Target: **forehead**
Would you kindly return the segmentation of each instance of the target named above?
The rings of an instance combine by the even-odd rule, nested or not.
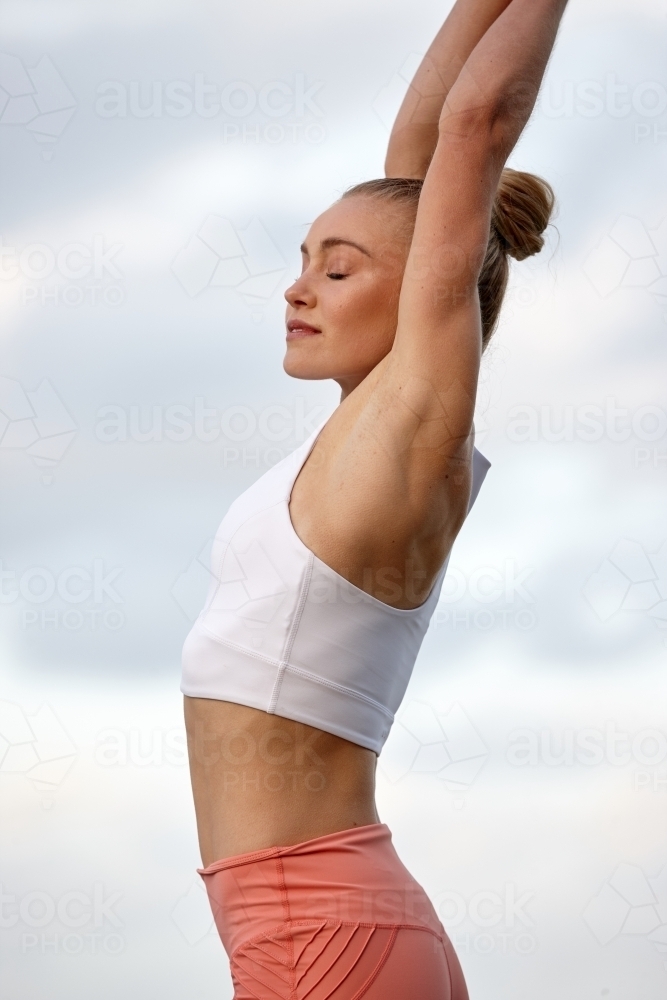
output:
[[[402,207],[377,198],[359,196],[343,199],[335,203],[313,221],[304,242],[311,256],[317,252],[322,241],[333,238],[339,238],[359,243],[372,253],[373,249],[383,245],[395,235],[398,223],[405,216]]]

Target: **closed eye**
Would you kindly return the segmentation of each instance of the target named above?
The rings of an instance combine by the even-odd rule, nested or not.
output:
[[[328,272],[326,276],[334,280],[342,280],[349,275],[341,273],[335,272]]]

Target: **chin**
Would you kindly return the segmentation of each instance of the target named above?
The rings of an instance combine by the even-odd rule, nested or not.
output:
[[[304,358],[299,359],[292,357],[288,351],[283,362],[283,368],[287,375],[294,378],[305,380],[320,380],[330,378],[329,373],[320,371],[318,367]]]

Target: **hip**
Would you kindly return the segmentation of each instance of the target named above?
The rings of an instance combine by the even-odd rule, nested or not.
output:
[[[379,823],[346,830],[287,847],[274,847],[221,860],[199,871],[205,882],[219,934],[230,959],[236,1000],[279,997],[291,1000],[330,998],[345,1000],[363,996],[369,1000],[407,1000],[419,995],[420,1000],[468,1000],[459,961],[426,893],[405,868],[395,852],[387,825]]]

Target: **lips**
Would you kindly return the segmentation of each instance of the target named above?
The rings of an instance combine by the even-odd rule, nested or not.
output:
[[[299,319],[292,319],[286,324],[287,328],[287,334],[286,338],[288,341],[302,338],[321,333],[321,330]]]

